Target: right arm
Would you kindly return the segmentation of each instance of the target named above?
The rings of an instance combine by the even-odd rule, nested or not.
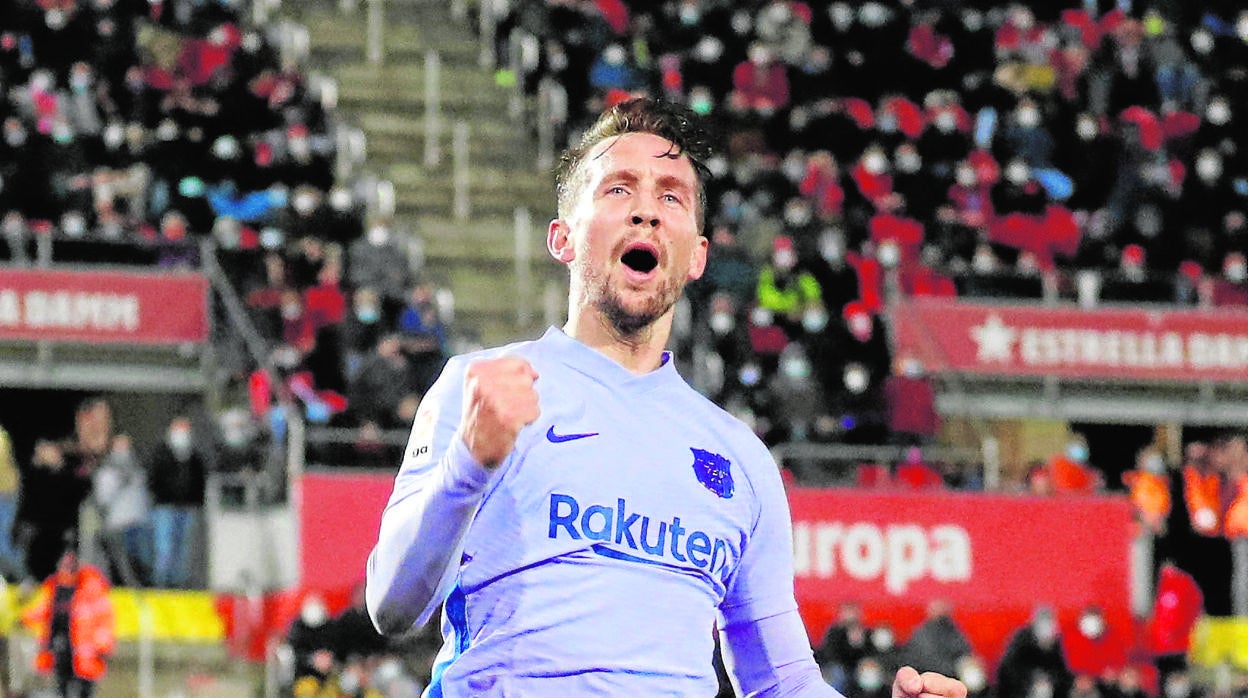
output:
[[[377,543],[369,557],[366,574],[366,605],[373,623],[382,634],[398,634],[424,623],[446,596],[454,580],[467,532],[494,470],[511,453],[519,429],[537,417],[536,374],[526,361],[512,356],[462,365],[454,359],[426,396],[415,419],[408,446],[389,501],[383,513]]]

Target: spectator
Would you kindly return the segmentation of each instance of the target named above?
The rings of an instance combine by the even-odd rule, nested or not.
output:
[[[30,466],[25,473],[22,494],[18,510],[18,546],[25,551],[27,573],[36,580],[45,578],[55,570],[66,535],[77,531],[80,506],[90,492],[90,480],[79,476],[68,463],[60,442],[40,438],[35,443]]]
[[[295,696],[316,696],[329,687],[336,678],[337,664],[334,653],[334,640],[329,613],[324,600],[319,594],[313,592],[306,595],[301,604],[299,616],[293,620],[286,634],[286,642],[292,651],[294,660],[293,681],[292,690]]]
[[[126,586],[135,588],[145,586],[151,578],[151,496],[147,482],[147,476],[132,451],[130,437],[119,434],[113,441],[112,449],[93,474],[93,500],[100,513],[101,529],[109,576]]]
[[[997,693],[1001,696],[1030,696],[1035,685],[1039,683],[1047,686],[1054,696],[1066,695],[1074,681],[1059,639],[1059,628],[1052,611],[1044,606],[1037,609],[1030,621],[1015,631],[1008,643],[997,669]]]
[[[384,315],[391,315],[389,311],[399,308],[405,302],[411,287],[411,274],[404,249],[392,221],[378,219],[370,225],[365,236],[354,241],[349,245],[347,255],[347,283],[351,288],[374,287],[382,299]]]
[[[870,628],[864,624],[861,605],[855,602],[844,602],[840,606],[836,620],[828,627],[818,648],[815,652],[815,657],[827,682],[842,691],[846,690],[849,679],[861,659],[870,652]]]
[[[1081,609],[1075,627],[1061,633],[1063,649],[1070,669],[1077,679],[1082,677],[1093,682],[1093,686],[1103,692],[1114,691],[1121,672],[1126,668],[1131,641],[1116,628],[1108,622],[1102,609],[1095,605],[1088,605]]]
[[[896,368],[885,380],[883,391],[887,414],[886,418],[890,437],[896,443],[906,445],[925,445],[934,442],[940,427],[940,418],[935,408],[935,391],[931,377],[926,374],[921,361],[913,357],[905,357],[896,362]]]
[[[447,357],[447,329],[443,322],[441,311],[437,301],[433,284],[421,281],[411,290],[409,303],[398,316],[397,329],[403,351],[412,363],[413,376],[417,389],[422,393],[428,389],[442,369]]]
[[[763,267],[759,275],[757,290],[757,307],[771,314],[771,322],[755,324],[774,324],[783,329],[788,339],[792,340],[803,335],[802,320],[808,312],[823,312],[821,290],[815,278],[808,272],[797,267],[798,257],[792,238],[781,235],[773,239],[771,263]]]
[[[733,90],[730,96],[730,104],[736,111],[768,118],[789,105],[790,100],[788,76],[784,64],[776,60],[773,49],[761,42],[756,42],[749,47],[748,59],[737,64],[732,73]]]
[[[164,439],[153,448],[145,464],[153,498],[152,521],[154,540],[153,585],[162,588],[186,588],[191,580],[191,552],[197,547],[194,542],[198,533],[198,520],[204,503],[206,470],[204,461],[197,451],[191,420],[183,415],[176,415],[169,422]]]
[[[17,534],[16,523],[22,488],[20,469],[13,450],[11,438],[6,430],[0,424],[0,576],[7,580],[20,582],[26,578],[24,557],[16,542]]]
[[[1081,435],[1075,434],[1067,442],[1064,451],[1053,455],[1046,464],[1046,468],[1056,494],[1091,494],[1100,488],[1102,475],[1088,463],[1089,454],[1087,440]]]
[[[952,608],[948,602],[938,600],[929,604],[925,620],[917,627],[903,647],[901,653],[901,664],[926,667],[924,669],[956,676],[960,662],[963,658],[972,654],[969,642],[964,631],[952,617]]]
[[[22,616],[23,623],[36,634],[39,649],[34,666],[40,673],[54,675],[59,696],[88,698],[93,695],[95,684],[106,672],[106,662],[115,649],[115,623],[113,607],[108,595],[110,583],[97,568],[79,561],[75,543],[70,542],[59,555],[56,570],[46,578],[33,604],[24,610]]]
[[[370,424],[384,429],[401,428],[396,409],[406,396],[420,394],[413,368],[403,351],[400,337],[395,334],[388,334],[377,343],[374,354],[363,360],[359,371],[349,387],[348,404],[351,412],[361,424]]]

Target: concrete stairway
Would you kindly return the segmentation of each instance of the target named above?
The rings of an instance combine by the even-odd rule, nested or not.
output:
[[[530,129],[507,115],[512,89],[496,85],[492,71],[478,66],[479,45],[468,19],[454,19],[446,3],[439,0],[385,0],[384,62],[378,66],[367,61],[365,5],[344,14],[335,1],[288,3],[282,13],[310,30],[311,70],[331,76],[338,81],[340,111],[348,121],[363,129],[367,139],[366,170],[394,183],[398,221],[423,239],[427,274],[455,292],[455,329],[489,344],[536,336],[543,323],[539,294],[547,283],[565,284],[563,270],[545,255],[544,228],[554,209],[552,174],[537,168],[535,138]],[[440,55],[443,122],[440,165],[425,167],[425,55],[431,49]],[[517,321],[517,310],[522,304],[514,262],[515,249],[513,211],[526,206],[531,213],[532,292],[526,300],[533,313],[528,323]],[[451,157],[454,123],[463,121],[469,126],[469,219],[455,218]]]

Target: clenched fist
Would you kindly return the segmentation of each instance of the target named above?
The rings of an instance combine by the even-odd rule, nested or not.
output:
[[[534,386],[538,374],[526,360],[517,356],[472,362],[465,372],[463,415],[461,430],[463,440],[476,461],[491,469],[496,468],[513,450],[518,432],[526,425],[536,420],[539,414],[538,395]]]

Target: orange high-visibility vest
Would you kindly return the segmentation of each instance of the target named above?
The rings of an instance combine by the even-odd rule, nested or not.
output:
[[[1220,479],[1217,473],[1203,474],[1193,466],[1186,466],[1183,471],[1184,483],[1184,492],[1193,531],[1206,536],[1217,536],[1221,530],[1220,513]]]
[[[1225,535],[1229,538],[1239,538],[1248,537],[1248,475],[1241,475],[1238,480],[1236,497],[1227,509],[1224,526]]]
[[[1122,476],[1123,482],[1129,487],[1131,500],[1137,511],[1152,530],[1157,531],[1168,516],[1171,509],[1171,501],[1168,476],[1135,470],[1125,472]]]

